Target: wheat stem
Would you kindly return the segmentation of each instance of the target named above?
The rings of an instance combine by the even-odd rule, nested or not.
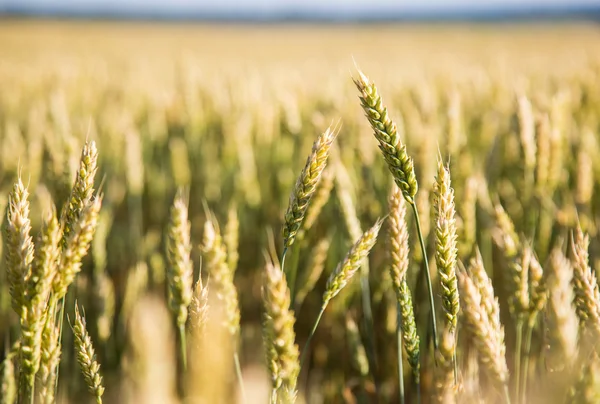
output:
[[[419,215],[416,203],[410,202],[413,212],[417,229],[420,245],[422,251],[424,267],[423,270],[424,270],[427,283],[429,298],[430,302],[431,318],[431,322],[433,337],[434,349],[437,353],[438,349],[437,328],[435,310],[434,298],[432,285],[431,278],[429,271],[429,267],[426,249],[419,218]]]
[[[300,369],[302,369],[305,361],[307,352],[308,352],[308,348],[310,344],[322,317],[327,306],[326,302],[321,308],[321,309],[312,328],[307,340],[302,350],[302,352],[300,358]]]
[[[396,327],[397,343],[397,349],[398,353],[397,357],[398,369],[399,395],[400,403],[405,404],[404,378],[403,363],[403,358],[402,349],[403,345],[402,338],[402,331],[401,326],[402,322],[401,315],[401,307],[398,301],[396,306],[397,310],[397,323]]]
[[[187,371],[187,356],[186,337],[185,326],[184,324],[180,324],[178,328],[179,330],[180,343],[181,357],[183,365],[183,369]]]
[[[523,326],[523,319],[518,319],[516,326],[516,344],[514,356],[515,364],[515,397],[518,404],[520,395],[520,373],[521,351],[522,342]]]
[[[529,359],[532,338],[533,326],[532,322],[527,322],[525,333],[525,347],[523,369],[523,377],[521,389],[521,403],[526,403],[527,397],[527,389],[529,369],[530,357]]]
[[[236,378],[237,378],[242,398],[242,403],[246,403],[246,396],[243,378],[241,368],[238,351],[236,350],[234,353],[234,361],[236,373]]]

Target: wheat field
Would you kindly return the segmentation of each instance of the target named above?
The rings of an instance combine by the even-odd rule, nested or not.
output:
[[[259,25],[26,20],[0,20],[0,209],[2,216],[0,275],[0,403],[455,403],[600,403],[600,294],[595,270],[600,267],[598,190],[600,186],[600,27],[591,24]]]

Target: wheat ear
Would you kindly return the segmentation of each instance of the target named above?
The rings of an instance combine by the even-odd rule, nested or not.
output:
[[[33,241],[30,235],[31,227],[29,216],[30,209],[28,199],[29,193],[19,177],[12,190],[9,196],[6,221],[5,234],[6,245],[5,250],[6,268],[12,307],[19,317],[23,317],[23,310],[27,305],[27,290],[26,286],[31,274],[31,269],[34,256],[34,246]]]
[[[169,306],[175,318],[179,332],[181,353],[184,368],[188,367],[187,362],[185,334],[185,326],[188,315],[188,307],[192,299],[193,265],[191,258],[190,223],[188,219],[188,204],[183,192],[180,188],[171,207],[167,241],[167,257],[169,264],[167,272],[168,296]]]
[[[91,338],[87,332],[85,317],[80,314],[78,307],[76,302],[75,307],[75,319],[73,327],[74,341],[77,361],[83,374],[89,392],[94,396],[98,404],[102,404],[102,396],[104,392],[104,388],[102,384],[102,377],[100,374],[100,366],[97,361]]]
[[[311,152],[290,196],[289,203],[284,218],[285,222],[283,228],[283,241],[284,251],[288,249],[294,242],[297,234],[300,228],[312,197],[315,193],[322,174],[325,169],[330,152],[331,147],[337,135],[337,131],[329,127],[325,132],[318,137],[314,144]]]
[[[266,266],[266,271],[264,283],[262,290],[264,307],[263,336],[272,383],[273,393],[276,403],[295,403],[297,393],[296,383],[300,369],[298,347],[295,343],[295,335],[294,328],[295,320],[294,313],[290,309],[290,292],[280,268],[274,264],[269,262]]]

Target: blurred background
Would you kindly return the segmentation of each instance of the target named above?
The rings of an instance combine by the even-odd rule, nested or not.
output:
[[[563,153],[546,198],[552,207],[534,228],[544,236],[535,238],[537,254],[545,260],[554,242],[579,220],[586,231],[597,236],[596,188],[600,185],[600,150],[597,137],[600,121],[600,0],[393,1],[241,0],[198,1],[186,0],[0,0],[0,209],[4,212],[8,194],[20,171],[31,190],[33,235],[39,231],[43,212],[52,202],[60,207],[67,199],[85,139],[96,140],[99,152],[97,184],[105,194],[98,230],[67,307],[77,299],[84,307],[105,378],[107,402],[123,402],[120,389],[129,345],[128,326],[134,303],[147,294],[165,296],[165,232],[170,207],[178,187],[188,188],[196,278],[200,271],[200,245],[208,205],[224,229],[233,212],[239,221],[239,261],[235,275],[241,307],[241,360],[245,378],[256,385],[257,402],[263,402],[268,386],[261,334],[263,251],[270,246],[269,233],[280,253],[282,221],[290,193],[317,136],[333,123],[341,122],[334,159],[350,182],[337,181],[325,206],[303,243],[298,266],[306,278],[318,245],[325,246],[324,271],[297,307],[297,342],[302,347],[318,310],[327,275],[341,261],[352,242],[342,201],[347,192],[363,230],[386,213],[391,179],[362,111],[352,79],[357,65],[376,83],[415,161],[423,212],[429,212],[438,152],[449,157],[460,219],[460,258],[466,261],[478,242],[488,270],[498,267],[491,242],[490,196],[504,205],[519,232],[530,229],[526,219],[517,128],[517,97],[527,95],[536,114],[544,115],[559,132]],[[375,330],[365,330],[357,280],[325,317],[315,339],[301,399],[311,403],[393,402],[398,396],[395,356],[395,302],[387,273],[386,243],[381,241],[371,253],[371,292]],[[87,395],[74,361],[71,336],[64,336],[61,370],[61,400],[77,402]],[[425,333],[427,317],[426,294],[415,276],[422,259],[415,247],[409,281],[414,290],[419,331]],[[351,344],[346,332],[347,317],[359,323],[365,344],[373,335],[377,368],[365,366],[363,343]],[[0,335],[18,336],[18,323],[3,282],[0,297]],[[567,390],[569,380],[552,377],[532,387],[542,401]],[[423,391],[431,387],[430,359],[424,359]],[[429,233],[431,217],[424,213],[424,230]],[[514,346],[514,338],[507,328],[507,345]],[[417,396],[407,384],[408,398]]]

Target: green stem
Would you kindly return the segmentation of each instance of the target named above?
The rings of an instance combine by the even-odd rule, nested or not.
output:
[[[58,347],[62,348],[62,343],[63,327],[64,319],[65,301],[65,297],[62,297],[60,301],[61,306],[60,313],[58,320],[59,324],[59,330]],[[56,367],[56,371],[54,391],[54,396],[57,397],[58,393],[58,383],[60,367],[60,363]]]
[[[457,326],[456,331],[454,338],[455,338],[453,357],[453,362],[454,380],[455,386],[458,386],[458,369],[457,354],[456,349],[458,342],[458,328]]]
[[[296,290],[295,285],[296,287],[296,283],[298,268],[298,264],[300,248],[297,244],[296,248],[292,249],[291,261],[289,269],[289,273],[287,277],[288,285],[290,292],[290,297],[292,303],[295,299]]]
[[[300,369],[302,369],[310,343],[315,333],[319,323],[322,317],[327,306],[326,302],[322,307],[315,322],[306,342],[303,348],[300,359]]]
[[[367,357],[373,377],[375,388],[375,394],[378,395],[378,383],[375,376],[376,372],[376,367],[375,348],[373,330],[374,331],[372,310],[370,298],[369,269],[368,259],[364,259],[361,268],[361,297],[363,308],[363,324],[366,334],[366,339]]]
[[[423,257],[424,267],[424,271],[426,276],[431,312],[431,323],[433,335],[433,339],[434,349],[436,353],[438,350],[437,329],[434,299],[431,277],[429,271],[429,267],[426,249],[421,227],[419,218],[418,209],[414,201],[410,203],[415,217],[415,221]]]
[[[402,349],[403,345],[402,340],[402,334],[401,325],[402,321],[401,317],[401,309],[399,303],[397,303],[397,326],[396,330],[397,338],[397,346],[398,354],[397,359],[398,365],[399,399],[400,397],[399,403],[404,404],[405,402],[404,380],[403,363],[403,358]]]
[[[187,349],[186,342],[185,325],[180,323],[179,327],[179,331],[181,350],[181,357],[184,371],[188,370],[187,369]]]
[[[527,395],[527,389],[529,370],[529,366],[530,360],[529,360],[531,344],[533,328],[533,322],[528,320],[527,327],[525,333],[526,334],[525,345],[524,361],[523,368],[523,374],[522,387],[521,391],[522,397],[521,403],[526,403]]]
[[[515,359],[514,357],[515,365],[515,396],[517,403],[519,402],[520,392],[519,388],[520,386],[520,368],[521,352],[522,338],[523,320],[518,318],[516,326],[516,336]]]
[[[511,404],[510,394],[509,391],[508,384],[505,384],[504,387],[504,394],[505,404]]]
[[[244,384],[242,374],[241,367],[237,350],[234,354],[234,361],[236,373],[236,376],[238,380],[240,391],[242,398],[242,403],[246,403],[246,396]]]
[[[281,258],[281,271],[285,273],[284,266],[285,264],[285,260],[288,249],[287,247],[284,247]]]

